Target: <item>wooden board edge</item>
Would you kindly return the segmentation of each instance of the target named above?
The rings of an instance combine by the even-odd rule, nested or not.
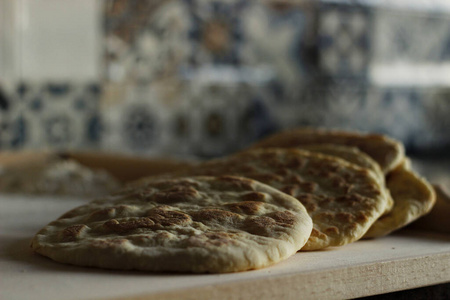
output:
[[[391,261],[379,262],[329,270],[311,272],[224,283],[152,294],[148,294],[114,298],[114,300],[170,300],[174,299],[187,300],[228,299],[256,299],[260,300],[285,299],[345,299],[375,295],[416,288],[450,282],[450,252],[419,257],[415,257]]]

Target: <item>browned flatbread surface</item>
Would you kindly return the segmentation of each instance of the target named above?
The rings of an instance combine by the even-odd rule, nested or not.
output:
[[[314,226],[311,236],[302,250],[317,250],[332,246],[340,246],[354,241],[360,238],[380,215],[386,210],[387,200],[379,181],[372,171],[360,168],[341,159],[312,152],[285,148],[287,149],[257,149],[244,152],[232,156],[203,163],[187,171],[177,173],[171,176],[224,175],[235,175],[254,179],[269,185],[297,198],[306,208],[313,220]]]
[[[402,164],[393,171],[387,175],[386,182],[387,186],[391,193],[394,202],[394,206],[390,213],[383,216],[375,222],[364,237],[370,238],[383,236],[403,227],[429,212],[432,208],[436,200],[436,196],[434,190],[430,184],[423,178],[410,169],[410,162],[406,159]]]
[[[94,201],[70,211],[46,226],[36,234],[31,245],[33,250],[56,261],[70,264],[115,269],[131,269],[151,271],[204,272],[234,272],[265,267],[291,256],[305,244],[312,230],[312,222],[304,207],[294,198],[266,185],[251,179],[226,176],[220,177],[197,177],[155,180],[137,189],[131,189],[118,194]]]
[[[385,186],[385,176],[377,162],[376,162],[369,156],[355,147],[338,145],[332,144],[313,144],[309,145],[302,145],[296,148],[309,151],[320,153],[325,155],[329,155],[337,157],[347,161],[356,165],[362,168],[370,169],[376,175],[380,182],[382,186]],[[385,214],[391,211],[393,207],[394,203],[392,198],[388,189],[385,189],[386,196],[388,201],[386,208]]]
[[[355,147],[366,153],[378,163],[385,174],[397,167],[402,161],[404,157],[404,148],[401,143],[391,138],[377,134],[365,134],[357,132],[352,132],[336,130],[324,129],[301,128],[301,129],[288,130],[272,135],[253,145],[251,148],[283,147],[282,148],[313,144],[334,144]]]

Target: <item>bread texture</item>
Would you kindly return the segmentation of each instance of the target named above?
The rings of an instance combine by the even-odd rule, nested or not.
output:
[[[188,170],[176,173],[170,176],[191,176],[206,175],[210,176],[229,175],[246,177],[262,182],[298,199],[306,208],[313,221],[314,226],[310,238],[302,250],[315,250],[322,249],[332,246],[340,246],[358,240],[384,212],[388,203],[383,187],[374,173],[338,158],[296,149],[289,149],[254,149],[231,156],[202,163]],[[141,184],[148,180],[152,179],[142,179]]]
[[[289,147],[296,147],[313,144],[332,144],[356,147],[370,156],[379,164],[384,174],[386,174],[397,167],[402,161],[404,157],[404,146],[399,142],[386,136],[377,134],[367,134],[356,132],[343,131],[337,130],[309,128],[300,128],[281,132],[268,137],[250,147],[255,148],[280,147],[284,148]]]
[[[366,238],[371,238],[384,236],[394,231],[403,227],[429,212],[432,208],[436,200],[435,192],[432,186],[423,178],[411,170],[409,160],[405,160],[402,164],[389,174],[387,175],[386,182],[394,201],[394,206],[390,213],[386,214],[376,221],[370,229],[365,235]]]
[[[198,177],[152,180],[138,189],[128,189],[118,194],[100,199],[71,210],[39,231],[33,239],[31,245],[34,251],[59,262],[77,265],[114,269],[131,269],[149,271],[164,271],[201,273],[206,272],[219,273],[241,271],[265,267],[287,258],[295,253],[305,244],[312,230],[312,221],[305,209],[296,199],[262,183],[250,179],[227,176],[219,177]]]
[[[302,145],[296,148],[309,151],[320,153],[325,155],[329,155],[337,157],[347,161],[356,165],[362,168],[365,168],[373,172],[379,180],[381,185],[385,186],[385,176],[377,162],[376,162],[369,156],[355,147],[346,146],[330,144],[312,144],[310,145]],[[392,210],[394,203],[392,198],[388,189],[386,188],[384,191],[386,195],[388,202],[384,214],[388,213]]]

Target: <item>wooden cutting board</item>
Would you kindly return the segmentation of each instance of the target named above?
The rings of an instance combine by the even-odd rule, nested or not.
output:
[[[363,240],[343,247],[331,249],[325,251],[301,252],[285,261],[265,269],[231,274],[160,274],[124,271],[113,271],[64,265],[32,253],[29,247],[29,243],[33,235],[42,227],[72,207],[85,203],[88,199],[46,197],[30,197],[0,194],[0,299],[31,299],[35,300],[70,299],[224,299],[327,299],[350,298],[372,295],[442,283],[450,281],[450,235],[416,230],[404,230],[390,236],[373,240]]]

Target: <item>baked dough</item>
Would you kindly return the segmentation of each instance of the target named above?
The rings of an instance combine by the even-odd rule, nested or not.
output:
[[[115,269],[132,269],[150,271],[207,272],[221,273],[241,271],[265,267],[287,258],[297,252],[307,241],[312,229],[312,221],[305,209],[296,199],[266,185],[250,179],[226,176],[220,177],[198,177],[154,180],[137,189],[130,189],[118,194],[94,201],[70,211],[46,226],[36,234],[31,244],[33,250],[56,261],[70,264]]]

